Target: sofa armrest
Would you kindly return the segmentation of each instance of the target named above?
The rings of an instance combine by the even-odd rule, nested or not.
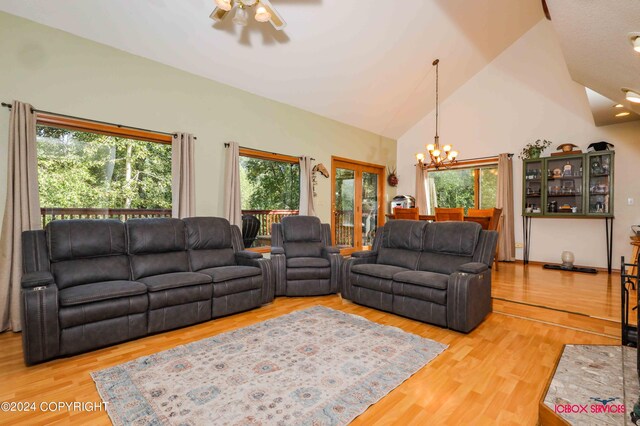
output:
[[[369,250],[365,250],[367,251],[360,251],[352,253],[351,256],[353,258],[376,258],[378,254],[377,251]]]
[[[48,277],[44,274],[36,276],[30,274],[41,274],[39,273],[30,273],[23,276],[21,293],[22,311],[21,315],[22,321],[22,334],[24,362],[28,365],[39,363],[58,356],[59,352],[60,332],[58,306],[58,288],[53,282],[53,277]]]
[[[464,272],[455,272],[451,274],[448,281],[447,296],[447,326],[451,329],[465,333],[469,332],[482,322],[485,317],[492,311],[491,290],[491,270],[487,270],[478,274],[472,274]]]
[[[264,256],[260,253],[246,250],[242,250],[235,253],[236,259],[259,259],[263,257]]]
[[[352,257],[342,260],[341,276],[340,280],[341,284],[340,292],[343,298],[350,300],[352,300],[351,291],[351,270],[353,266],[360,264],[372,264],[376,263],[377,257],[377,253],[376,255],[372,255],[360,257]],[[364,251],[362,252],[356,252],[359,253],[373,253],[369,251]]]
[[[275,296],[280,296],[286,294],[286,258],[284,250],[282,247],[272,246],[271,251],[271,259],[273,267],[273,271],[275,283]]]
[[[259,254],[259,257],[238,256],[241,252],[236,253],[236,260],[239,265],[256,267],[260,268],[263,281],[262,288],[262,304],[272,303],[275,293],[275,280],[272,262],[270,259],[263,258],[259,253],[248,252],[244,251],[247,253]]]
[[[285,253],[284,248],[280,247],[271,247],[271,254],[274,255],[284,255]]]
[[[24,289],[30,289],[36,287],[44,287],[55,284],[53,276],[51,272],[47,271],[37,271],[35,272],[29,272],[22,275],[21,280],[21,287]]]
[[[487,270],[488,270],[488,266],[486,264],[479,262],[469,262],[458,267],[458,272],[463,272],[471,274],[478,274]]]
[[[323,257],[324,256],[332,254],[340,254],[340,249],[336,246],[326,246],[322,248]]]

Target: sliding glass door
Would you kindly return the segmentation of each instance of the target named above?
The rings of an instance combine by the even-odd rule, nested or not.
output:
[[[332,217],[333,243],[342,249],[343,254],[369,248],[372,244],[378,227],[384,225],[384,167],[382,166],[333,157],[332,162]]]

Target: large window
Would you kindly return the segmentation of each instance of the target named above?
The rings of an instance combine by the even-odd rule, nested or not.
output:
[[[477,167],[455,168],[446,170],[428,171],[427,187],[429,204],[429,214],[434,214],[434,207],[465,207],[465,212],[470,208],[477,208],[486,209],[495,207],[496,203],[497,183],[498,179],[497,164]]]
[[[43,225],[54,219],[87,218],[119,218],[125,220],[131,217],[171,216],[171,144],[142,140],[81,129],[48,125],[40,119],[37,128],[37,142],[39,193]],[[121,130],[114,126],[114,133]]]
[[[271,227],[272,223],[279,223],[285,216],[298,214],[300,195],[300,172],[299,161],[297,157],[262,152],[241,147],[240,154],[241,206],[243,214],[255,216],[260,222],[258,234],[251,247],[270,246]]]

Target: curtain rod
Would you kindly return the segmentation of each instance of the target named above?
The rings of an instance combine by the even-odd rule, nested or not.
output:
[[[177,133],[171,133],[147,129],[103,121],[91,119],[87,119],[87,118],[69,115],[52,112],[43,110],[39,110],[32,107],[31,112],[47,114],[62,117],[102,124],[123,128],[142,131],[170,136],[174,137],[177,136]],[[2,102],[1,105],[6,108],[11,109],[13,104]],[[197,136],[193,138],[197,140]]]
[[[252,148],[248,147],[240,146],[240,148],[249,149],[255,151],[261,152],[269,154],[278,155],[285,155],[287,154],[282,154],[276,153],[269,151]],[[230,146],[230,143],[224,143],[224,147],[227,148]],[[315,161],[315,158],[311,158],[312,161]],[[300,155],[298,158],[302,158]]]

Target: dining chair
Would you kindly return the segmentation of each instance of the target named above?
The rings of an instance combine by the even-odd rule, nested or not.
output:
[[[394,219],[399,220],[419,220],[419,208],[402,208],[396,207],[393,211],[394,215]]]
[[[471,218],[474,217],[488,217],[490,218],[487,229],[490,230],[497,231],[500,235],[500,229],[502,221],[502,208],[480,209],[472,209],[468,209],[467,217]],[[496,246],[496,261],[493,262],[497,271],[499,267],[497,259],[499,247],[499,237],[498,242]]]
[[[441,208],[435,207],[435,222],[446,221],[464,221],[464,210],[462,207],[456,208]]]

